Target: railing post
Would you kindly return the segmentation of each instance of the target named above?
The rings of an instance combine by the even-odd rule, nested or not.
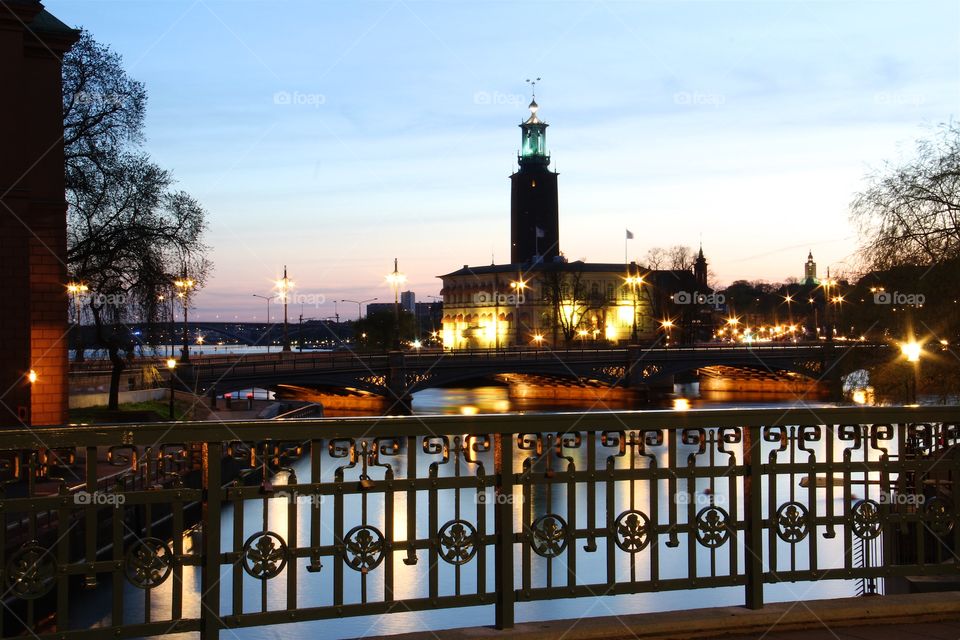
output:
[[[514,627],[514,602],[515,598],[513,556],[513,448],[512,434],[495,434],[494,439],[495,448],[494,460],[496,484],[494,489],[495,557],[495,584],[497,590],[495,608],[495,625],[497,629],[508,629]]]
[[[220,563],[222,460],[222,442],[210,442],[203,445],[202,521],[203,525],[202,537],[203,553],[201,568],[201,601],[200,605],[201,635],[202,640],[217,640],[222,624],[220,614]]]
[[[761,482],[762,466],[760,426],[745,426],[743,446],[746,471],[743,484],[744,490],[745,520],[745,562],[746,578],[745,595],[746,607],[750,609],[763,609],[763,569],[762,556],[763,552],[762,529],[762,486]]]

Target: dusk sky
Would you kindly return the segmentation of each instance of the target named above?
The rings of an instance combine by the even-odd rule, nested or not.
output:
[[[333,316],[333,299],[393,298],[384,278],[397,258],[419,300],[428,301],[441,287],[435,276],[461,267],[509,261],[509,182],[530,97],[526,78],[540,76],[537,93],[554,167],[559,171],[561,250],[572,260],[623,262],[625,228],[634,231],[629,257],[640,259],[653,246],[702,244],[717,281],[799,278],[809,249],[822,269],[850,269],[858,235],[848,220],[848,205],[870,171],[912,152],[915,139],[960,113],[960,2],[420,2],[405,0],[376,2],[44,0],[48,9],[71,26],[83,27],[123,56],[128,72],[149,90],[145,147],[209,212],[214,277],[196,299],[198,319],[262,319],[265,305],[251,294],[267,294],[285,263],[305,300],[304,317]],[[341,317],[356,317],[356,304],[339,305]]]

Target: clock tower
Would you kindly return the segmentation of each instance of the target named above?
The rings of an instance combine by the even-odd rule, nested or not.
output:
[[[539,108],[534,95],[529,107],[530,117],[519,125],[522,132],[522,145],[518,158],[519,168],[511,177],[511,262],[515,264],[539,261],[550,261],[559,255],[559,236],[557,174],[549,169],[550,157],[546,148],[546,130],[548,125],[537,116]]]

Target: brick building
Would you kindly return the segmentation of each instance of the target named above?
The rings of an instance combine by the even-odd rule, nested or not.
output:
[[[61,81],[61,59],[79,35],[46,11],[38,0],[5,0],[0,8],[0,82],[4,95],[0,103],[0,282],[0,427],[65,423],[67,418],[67,367],[66,228]]]

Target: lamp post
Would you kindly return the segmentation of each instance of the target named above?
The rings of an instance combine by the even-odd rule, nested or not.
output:
[[[643,277],[638,275],[631,275],[626,276],[626,283],[631,287],[633,302],[632,325],[631,340],[635,345],[638,341],[638,327],[637,316],[638,294],[638,288],[644,284]]]
[[[84,362],[84,351],[81,330],[81,296],[88,291],[88,286],[81,282],[72,283],[67,284],[67,290],[74,300],[75,314],[75,325],[74,330],[75,336],[76,362]]]
[[[399,301],[399,291],[400,287],[406,280],[406,276],[398,271],[398,261],[395,257],[394,264],[394,271],[386,276],[387,282],[392,286],[395,298],[394,307],[394,328],[395,330],[394,349],[400,350],[400,324]]]
[[[183,308],[183,344],[181,356],[181,362],[185,363],[189,362],[189,346],[188,323],[189,292],[194,288],[195,282],[191,279],[187,278],[185,272],[183,276],[174,282]]]
[[[919,374],[919,364],[922,352],[922,344],[911,339],[907,342],[901,344],[901,350],[907,361],[911,363],[913,368],[913,374],[912,389],[910,395],[910,400],[911,404],[917,404],[918,400],[917,393]]]
[[[362,305],[371,302],[378,300],[379,298],[375,297],[370,299],[360,301],[345,299],[341,299],[340,302],[352,303],[358,305],[358,321],[362,319]]]
[[[269,338],[270,320],[270,304],[272,300],[275,296],[265,296],[257,294],[251,294],[255,297],[266,300],[267,306],[267,313],[264,336],[266,339],[267,349],[267,353],[270,353],[270,342]]]
[[[670,344],[671,338],[671,331],[675,323],[670,319],[666,319],[661,322],[661,325],[665,332],[666,336],[667,346],[671,345]]]
[[[516,281],[512,281],[510,285],[514,292],[515,300],[515,315],[514,319],[515,331],[515,345],[519,347],[521,343],[521,335],[520,316],[519,312],[521,299],[523,298],[525,289],[527,286],[526,282],[522,279],[522,275],[518,271],[518,276]]]
[[[283,332],[283,341],[282,352],[291,352],[288,331],[288,290],[293,287],[293,283],[289,282],[286,265],[284,265],[284,271],[282,279],[276,283],[279,292],[278,296],[283,300],[284,313]]]
[[[174,420],[174,375],[177,364],[176,359],[172,358],[167,359],[166,364],[169,373],[168,377],[169,381],[169,419]]]

